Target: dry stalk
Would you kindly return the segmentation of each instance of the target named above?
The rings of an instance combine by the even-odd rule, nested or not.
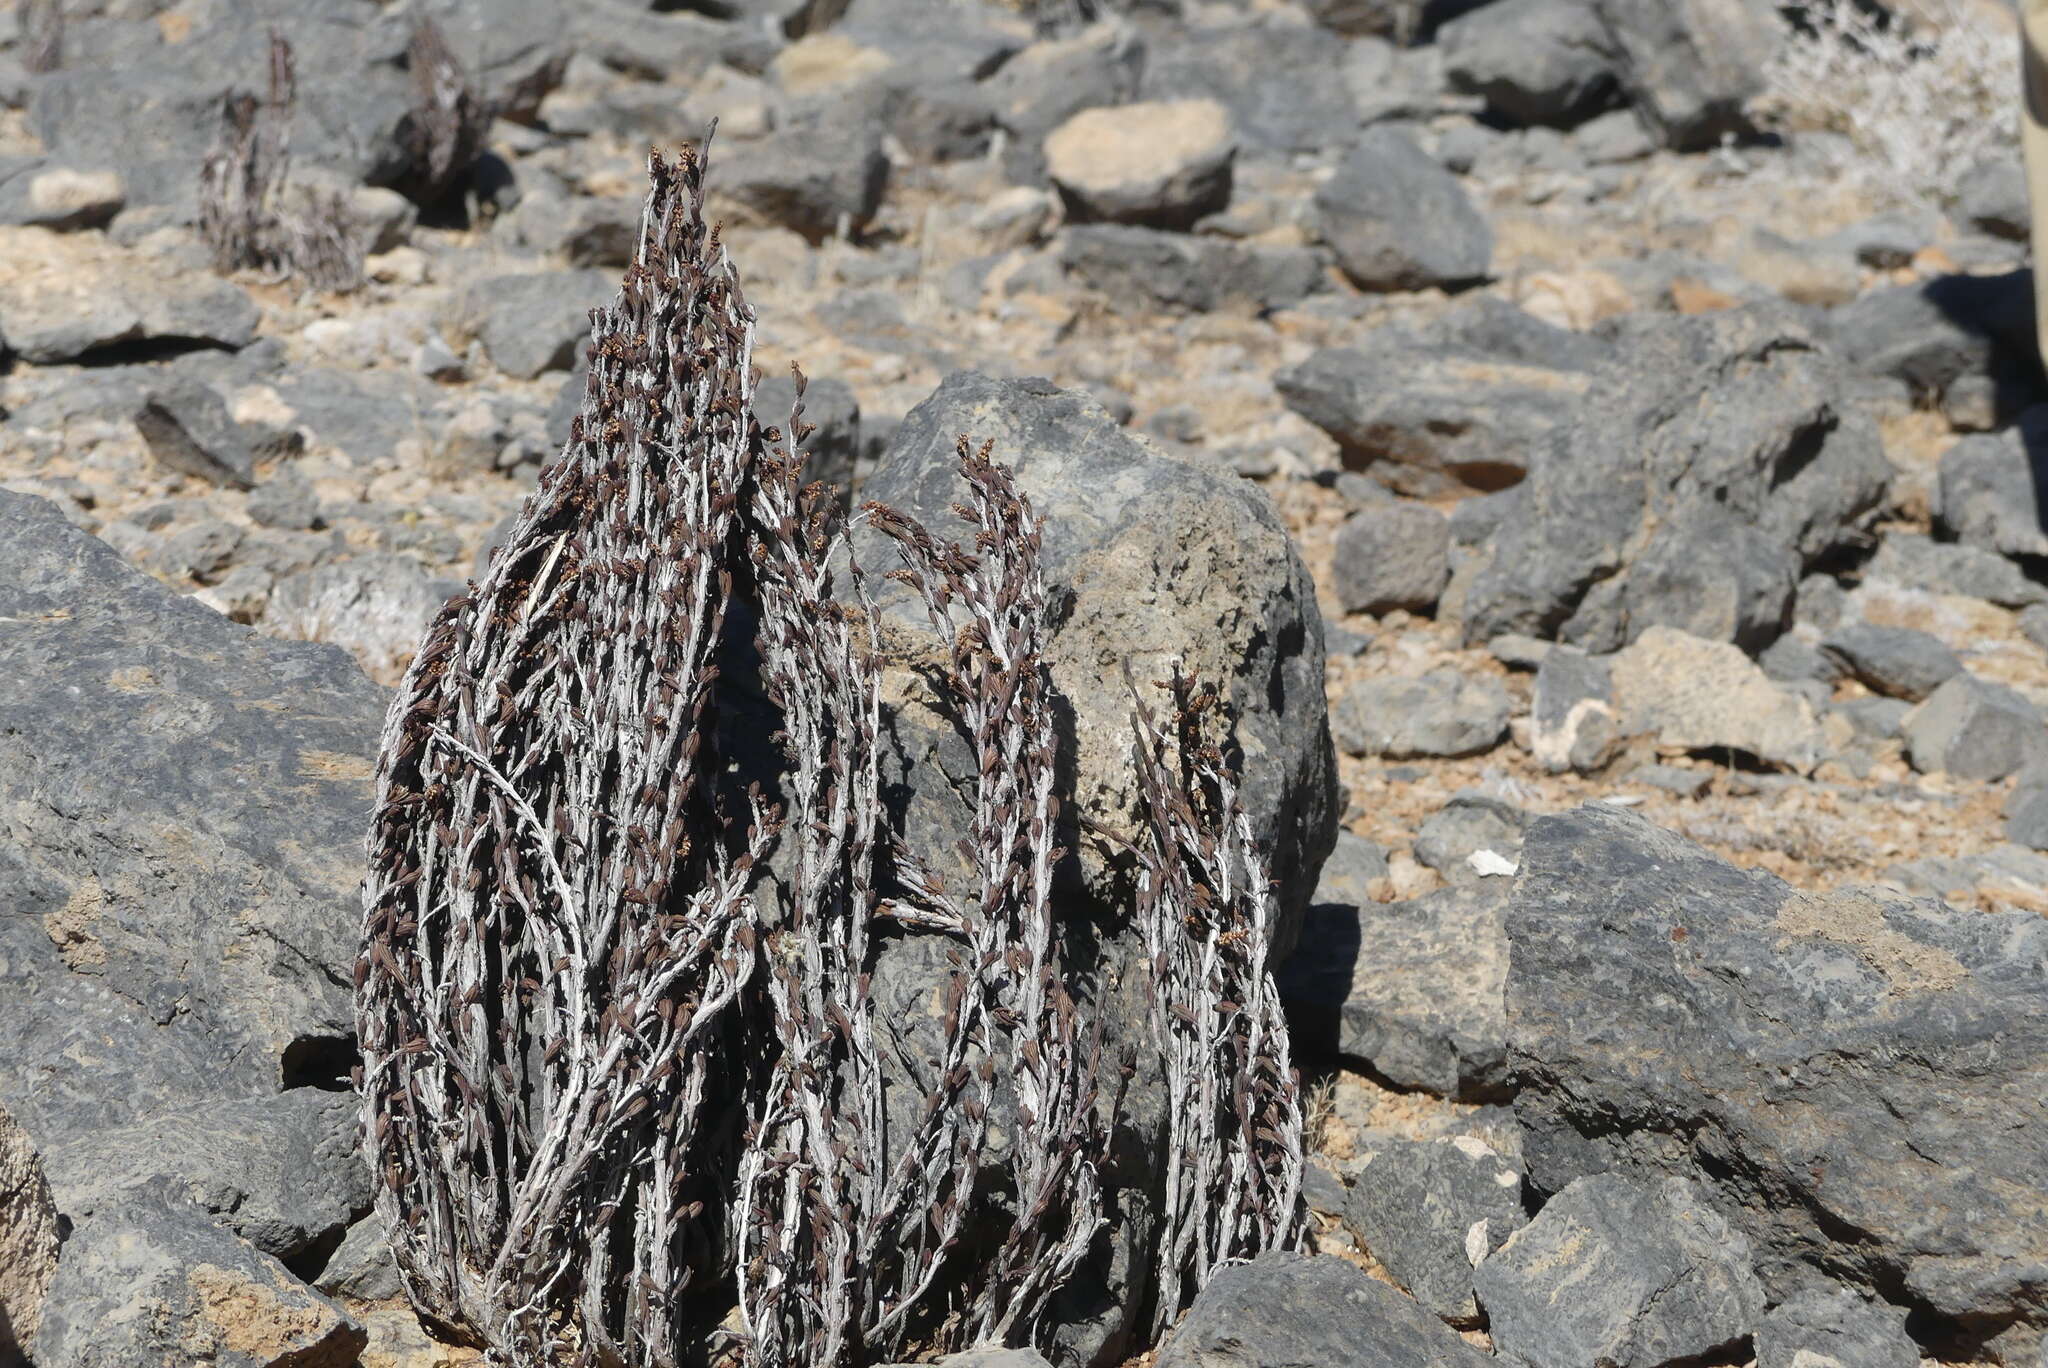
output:
[[[441,1322],[466,1328],[507,1364],[675,1363],[687,1343],[685,1292],[709,1257],[705,1204],[724,1202],[711,1152],[740,1111],[730,1050],[719,1042],[755,966],[756,926],[748,869],[772,840],[773,816],[757,797],[746,832],[735,838],[716,811],[705,741],[738,511],[759,442],[748,409],[753,323],[722,245],[703,220],[703,163],[688,151],[672,166],[656,156],[639,248],[617,299],[593,315],[591,378],[571,442],[530,499],[483,581],[435,622],[394,703],[384,735],[358,977],[366,1124],[398,1264],[415,1305]]]
[[[1059,801],[1054,793],[1056,742],[1044,654],[1049,598],[1040,568],[1041,528],[1005,468],[962,438],[958,447],[970,502],[955,509],[975,530],[975,549],[938,541],[917,522],[875,503],[866,515],[898,544],[906,566],[893,574],[919,593],[950,660],[943,682],[979,761],[969,835],[963,853],[978,875],[972,901],[956,900],[904,850],[895,862],[931,918],[950,924],[967,945],[946,1003],[943,1086],[927,1099],[923,1123],[891,1177],[871,1243],[902,1260],[897,1287],[883,1290],[875,1330],[893,1349],[907,1313],[932,1285],[975,1198],[1000,1038],[1010,1040],[1016,1107],[1010,1219],[956,1318],[961,1342],[1010,1341],[1032,1330],[1050,1298],[1078,1266],[1103,1221],[1098,1167],[1106,1141],[1094,1108],[1101,1035],[1084,1028],[1063,976],[1063,951],[1050,900]]]
[[[1176,663],[1167,682],[1171,711],[1163,734],[1133,684],[1136,759],[1145,821],[1138,844],[1138,919],[1148,954],[1154,1026],[1164,1067],[1170,1135],[1165,1162],[1165,1213],[1159,1245],[1154,1331],[1163,1331],[1219,1265],[1265,1251],[1297,1247],[1304,1233],[1302,1107],[1282,1009],[1267,959],[1272,904],[1268,878],[1238,795],[1234,771],[1217,745],[1203,736],[1204,719],[1217,707],[1217,694],[1197,688]]]
[[[341,291],[355,288],[363,280],[364,236],[341,194],[311,186],[287,184],[290,163],[289,140],[296,95],[294,51],[279,32],[270,31],[267,95],[261,99],[246,93],[230,93],[223,106],[223,127],[200,170],[199,228],[218,270],[250,269],[301,279],[315,289]]]

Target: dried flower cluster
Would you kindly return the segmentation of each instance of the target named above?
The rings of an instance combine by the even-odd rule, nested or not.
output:
[[[229,94],[223,108],[223,128],[200,168],[200,233],[220,271],[248,268],[301,279],[316,289],[341,291],[355,288],[362,281],[364,249],[361,233],[340,194],[288,181],[290,132],[296,96],[294,57],[290,43],[274,30],[270,33],[267,93],[263,98],[240,92]]]
[[[945,649],[937,682],[979,755],[962,888],[949,888],[882,825],[877,617],[828,491],[800,488],[801,393],[785,434],[751,413],[753,321],[719,237],[703,220],[704,163],[688,151],[674,165],[657,158],[638,251],[615,302],[594,314],[590,383],[573,433],[478,586],[440,614],[399,690],[384,735],[357,982],[368,1146],[400,1271],[417,1308],[511,1364],[675,1364],[718,1352],[744,1365],[861,1365],[920,1349],[1039,1339],[1052,1298],[1096,1249],[1105,1218],[1102,1037],[1070,993],[1076,950],[1052,896],[1058,813],[1040,525],[991,451],[961,446],[972,548],[939,539],[909,517],[871,505]],[[1219,1262],[1292,1242],[1299,1235],[1300,1114],[1264,954],[1266,882],[1220,751],[1166,748],[1142,713],[1139,728],[1150,831],[1140,844],[1142,925],[1175,1124],[1155,1300],[1163,1324]],[[872,977],[881,924],[952,947],[926,1096],[888,1110]],[[722,641],[750,619],[784,762],[773,794],[735,791],[715,743]],[[1177,681],[1178,737],[1193,737],[1204,703]]]

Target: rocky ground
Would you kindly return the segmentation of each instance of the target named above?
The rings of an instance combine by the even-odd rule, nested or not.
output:
[[[1157,1364],[1538,1364],[2041,1362],[2048,1274],[2043,978],[2048,971],[2048,527],[2037,493],[2044,416],[2016,141],[1935,205],[1838,176],[1840,135],[1760,130],[1749,118],[1783,29],[1773,13],[1625,0],[1332,1],[1029,11],[943,0],[647,5],[436,0],[327,14],[283,0],[79,0],[49,52],[47,6],[0,16],[0,618],[0,885],[9,906],[0,1030],[27,1044],[0,1068],[0,1177],[40,1165],[62,1222],[0,1228],[32,1275],[0,1298],[37,1363],[469,1363],[404,1310],[347,1137],[356,844],[378,717],[427,616],[462,585],[569,430],[587,310],[614,290],[638,225],[645,151],[719,123],[711,177],[771,377],[805,369],[817,472],[851,494],[958,425],[994,438],[1066,537],[1083,618],[1055,675],[1077,697],[1123,653],[1217,651],[1257,745],[1247,763],[1303,947],[1281,974],[1313,1095],[1315,1259],[1275,1256],[1219,1275]],[[198,175],[227,87],[258,88],[268,23],[299,49],[295,172],[341,193],[368,252],[362,286],[339,294],[213,265],[195,227]],[[434,14],[497,120],[455,197],[417,206],[404,53],[417,12]],[[1324,686],[1312,703],[1282,697],[1296,667]],[[1085,1349],[1105,1363],[1142,1348],[1110,1337]]]

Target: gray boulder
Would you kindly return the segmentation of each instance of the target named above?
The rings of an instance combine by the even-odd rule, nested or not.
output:
[[[0,493],[0,673],[20,685],[0,695],[0,898],[17,914],[0,922],[0,1100],[47,1158],[56,1208],[74,1223],[37,1341],[40,1364],[352,1362],[362,1334],[267,1257],[211,1223],[210,1210],[277,1254],[307,1255],[364,1205],[366,1178],[353,1154],[353,1103],[344,1088],[352,1049],[360,842],[384,697],[337,648],[263,639],[144,577],[41,500]],[[246,1333],[224,1327],[222,1308],[246,1303]],[[175,1218],[150,1205],[175,1192],[182,1202]]]
[[[1390,502],[1359,510],[1344,523],[1335,536],[1331,574],[1337,599],[1347,612],[1383,613],[1393,609],[1424,611],[1433,608],[1449,575],[1449,524],[1446,516],[1425,504]]]
[[[193,380],[174,380],[150,392],[134,420],[153,456],[162,464],[178,472],[220,486],[246,490],[253,486],[257,449],[252,434],[230,416],[225,400],[211,387]]]
[[[1945,773],[1960,779],[1994,781],[2016,772],[2048,752],[2048,730],[2038,709],[2014,689],[1961,672],[1938,686],[1902,724],[1907,760],[1923,773]]]
[[[2048,556],[2048,518],[2043,518],[2043,491],[2048,489],[2048,406],[2027,411],[2016,426],[1998,433],[1967,436],[1956,442],[1940,459],[1934,503],[1936,527],[1963,544],[2007,556]]]
[[[1236,145],[1225,108],[1211,99],[1181,99],[1082,110],[1048,134],[1044,146],[1048,174],[1075,221],[1097,220],[1183,230],[1205,215],[1224,208],[1230,199]]]
[[[1874,290],[1832,312],[1827,324],[1846,362],[1860,371],[1901,381],[1923,400],[1938,400],[1963,377],[1989,375],[2005,359],[2030,359],[2035,349],[2029,275],[2019,271],[1999,276],[1954,275]]]
[[[1474,1269],[1528,1223],[1521,1196],[1521,1172],[1479,1139],[1463,1137],[1419,1143],[1397,1142],[1383,1146],[1357,1175],[1344,1210],[1345,1223],[1389,1274],[1426,1309],[1451,1324],[1472,1325],[1480,1319],[1474,1292]]]
[[[1864,567],[1864,580],[1886,580],[1910,589],[1982,599],[2011,609],[2048,603],[2048,589],[2030,579],[2020,567],[2002,555],[1977,545],[1938,541],[1921,534],[1893,532],[1882,537],[1876,554]],[[1800,614],[1806,616],[1803,599]]]
[[[493,276],[476,281],[463,292],[458,308],[462,321],[478,337],[494,366],[516,379],[533,379],[545,371],[570,369],[590,329],[590,310],[605,304],[617,289],[613,273],[593,269]]]
[[[1640,1184],[1615,1173],[1580,1178],[1548,1202],[1537,1217],[1473,1272],[1500,1358],[1536,1368],[1582,1368],[1589,1364],[1637,1368],[1692,1362],[1736,1346],[1750,1335],[1763,1314],[1765,1294],[1749,1266],[1749,1242],[1714,1211],[1694,1184],[1677,1177]]]
[[[1443,51],[1446,76],[1454,89],[1483,97],[1492,112],[1515,124],[1570,127],[1600,112],[1617,98],[1617,61],[1601,18],[1592,6],[1567,0],[1503,0],[1449,22],[1438,32],[1437,41]]]
[[[1255,149],[1281,153],[1318,151],[1329,146],[1334,132],[1356,126],[1357,112],[1326,32],[1275,17],[1209,26],[1181,26],[1152,32],[1145,57],[1139,94],[1143,99],[1172,100],[1196,92],[1221,102],[1230,111],[1232,128],[1247,155]]]
[[[1730,642],[1753,654],[1776,639],[1790,623],[1801,562],[1796,550],[1746,522],[1709,507],[1695,507],[1655,529],[1630,568],[1620,606],[1625,638],[1633,640],[1652,627],[1666,626],[1706,640]]]
[[[1449,883],[1470,883],[1489,876],[1474,868],[1469,858],[1481,851],[1490,851],[1511,863],[1520,848],[1528,814],[1507,802],[1475,790],[1459,793],[1425,821],[1416,838],[1413,851],[1416,861],[1439,872]]]
[[[1414,1301],[1341,1259],[1271,1252],[1248,1263],[1221,1269],[1210,1281],[1157,1358],[1158,1368],[1363,1368],[1481,1368],[1490,1361]]]
[[[339,1307],[292,1276],[282,1265],[213,1224],[199,1211],[158,1195],[145,1194],[83,1222],[66,1242],[35,1345],[35,1362],[42,1368],[122,1368],[142,1364],[208,1364],[223,1368],[348,1368],[367,1345],[367,1333]]]
[[[791,229],[816,244],[842,230],[858,234],[878,211],[887,184],[889,165],[872,112],[851,96],[847,101],[813,113],[748,144],[747,154],[722,161],[714,190],[738,205],[753,219]]]
[[[1504,1096],[1508,1081],[1502,996],[1508,949],[1503,921],[1508,895],[1507,880],[1492,879],[1440,890],[1406,902],[1382,904],[1346,895],[1312,906],[1298,954],[1282,968],[1277,980],[1304,1051],[1357,1058],[1394,1084],[1476,1102]]]
[[[1921,1350],[1905,1333],[1906,1310],[1869,1300],[1846,1289],[1816,1289],[1791,1296],[1762,1319],[1755,1334],[1756,1368],[1919,1368]]]
[[[1153,1190],[1166,1118],[1155,1072],[1140,943],[1116,928],[1130,906],[1129,874],[1117,839],[1132,834],[1138,810],[1124,662],[1140,682],[1162,677],[1168,656],[1221,691],[1245,760],[1242,795],[1277,882],[1276,957],[1288,954],[1336,827],[1334,766],[1325,717],[1321,628],[1311,581],[1277,514],[1261,492],[1231,475],[1170,458],[1140,443],[1084,392],[960,372],[908,415],[862,493],[919,518],[938,535],[960,537],[957,437],[990,442],[1045,522],[1041,567],[1061,609],[1048,644],[1047,665],[1061,709],[1060,766],[1071,795],[1062,807],[1062,842],[1074,853],[1054,873],[1063,921],[1101,926],[1103,935],[1083,938],[1070,974],[1101,1027],[1104,1065],[1136,1069],[1120,1087],[1117,1142],[1102,1179],[1119,1220],[1057,1309],[1049,1335],[1064,1360],[1113,1363],[1136,1349],[1142,1271],[1153,1264],[1157,1214]],[[956,887],[972,878],[957,862],[978,764],[946,703],[934,697],[923,669],[934,647],[923,609],[900,582],[874,580],[884,637],[883,798],[887,820],[909,847]],[[940,1052],[943,984],[955,951],[949,937],[921,933],[892,940],[873,972],[881,1052],[897,1076],[892,1107],[916,1107]],[[895,551],[870,527],[856,534],[856,554],[877,575],[895,562]]]
[[[1103,224],[1071,227],[1059,236],[1059,263],[1069,276],[1104,296],[1112,307],[1136,313],[1162,312],[1204,314],[1228,310],[1263,313],[1292,306],[1326,287],[1323,254],[1305,247],[1246,242],[1135,226]]]
[[[1231,475],[1162,455],[1129,434],[1085,392],[961,372],[910,412],[862,494],[921,518],[939,534],[959,534],[956,440],[990,441],[1046,523],[1042,568],[1055,593],[1072,597],[1052,637],[1048,661],[1054,685],[1073,709],[1074,807],[1111,832],[1128,832],[1136,811],[1136,782],[1129,756],[1131,698],[1121,674],[1124,660],[1140,682],[1161,677],[1167,656],[1179,656],[1188,671],[1221,689],[1245,753],[1244,798],[1262,848],[1270,852],[1286,923],[1297,920],[1335,838],[1334,773],[1322,685],[1322,627],[1307,571],[1266,495]],[[957,794],[972,776],[971,758],[920,692],[895,710],[892,782],[905,786],[903,818],[914,829],[953,833],[928,843],[933,851],[950,851],[966,817]],[[1078,844],[1090,893],[1110,897],[1112,850],[1091,836]],[[876,588],[884,611],[907,631],[928,632],[908,589],[891,581]],[[878,573],[896,563],[895,553],[877,533],[864,532],[855,543],[862,562]],[[1293,944],[1292,925],[1280,929],[1282,951]]]
[[[1593,381],[1583,370],[1505,356],[1464,343],[1428,343],[1391,330],[1367,336],[1359,345],[1322,349],[1274,376],[1275,387],[1290,408],[1334,437],[1347,467],[1365,469],[1400,491],[1425,496],[1472,490],[1498,490],[1521,481],[1555,434],[1572,424]]]
[[[1765,1284],[1781,1299],[1812,1285],[1815,1269],[1922,1311],[1975,1338],[2041,1326],[2048,1234],[2031,1213],[2048,1182],[2048,1023],[2037,1008],[2048,988],[2048,926],[2036,914],[1968,912],[1867,889],[1804,893],[1765,873],[1742,870],[1624,811],[1596,804],[1531,824],[1508,926],[1512,952],[1506,992],[1510,1051],[1529,1178],[1539,1190],[1557,1192],[1592,1173],[1692,1179],[1750,1244]]]
[[[259,313],[253,300],[237,285],[179,262],[116,248],[97,235],[78,235],[47,249],[37,247],[38,269],[10,273],[0,285],[0,350],[37,364],[79,360],[124,344],[163,343],[240,348],[254,340]]]
[[[1548,648],[1537,668],[1532,695],[1530,748],[1534,760],[1550,773],[1597,772],[1613,759],[1623,739],[1622,723],[1616,703],[1609,660],[1569,646],[1559,645]]]
[[[856,462],[861,446],[861,412],[857,397],[844,380],[809,378],[803,397],[803,421],[816,429],[801,445],[806,454],[805,481],[820,481],[837,491],[842,505],[851,506]],[[795,387],[791,377],[780,375],[767,377],[756,389],[753,408],[763,426],[787,429]],[[568,391],[580,404],[582,385],[572,381]],[[555,417],[550,415],[551,436]]]
[[[1470,284],[1487,276],[1494,246],[1491,226],[1454,176],[1426,153],[1405,133],[1389,126],[1366,129],[1338,166],[1336,173],[1315,190],[1313,214],[1320,237],[1331,246],[1344,273],[1362,289],[1387,291]]]
[[[1855,677],[1879,694],[1916,702],[1964,670],[1961,661],[1936,637],[1914,629],[1852,622],[1842,625],[1825,637],[1820,648],[1841,662]]]
[[[2023,241],[2028,236],[2030,217],[2024,167],[2020,155],[1990,158],[1965,171],[1957,183],[1957,209],[1962,221],[1978,231],[2000,237]]]
[[[1593,7],[1605,28],[1609,46],[1619,57],[1621,83],[1634,106],[1664,145],[1681,151],[1715,147],[1726,134],[1741,136],[1753,130],[1745,109],[1749,101],[1764,90],[1764,67],[1782,36],[1775,14],[1758,0],[1699,0],[1676,6],[1661,0],[1595,0]]]
[[[198,1102],[123,1125],[58,1139],[44,1152],[49,1181],[60,1208],[75,1222],[124,1204],[141,1188],[177,1192],[263,1252],[287,1260],[341,1234],[356,1214],[371,1206],[370,1175],[356,1149],[359,1108],[354,1093],[297,1087],[278,1095]]]
[[[1379,676],[1355,682],[1336,703],[1330,718],[1336,743],[1346,754],[1392,758],[1455,757],[1484,753],[1499,743],[1506,735],[1510,703],[1504,687],[1492,677],[1466,675],[1450,669],[1438,669],[1417,677]]]
[[[1681,552],[1716,528],[1746,524],[1755,534],[1728,547],[1790,548],[1803,566],[1855,538],[1882,502],[1890,471],[1871,421],[1842,405],[1842,369],[1798,324],[1776,308],[1747,308],[1690,318],[1648,319],[1626,328],[1615,356],[1597,371],[1575,421],[1555,433],[1484,546],[1464,588],[1461,610],[1467,642],[1476,644],[1510,632],[1563,639],[1596,650],[1612,650],[1643,631],[1630,620],[1633,568],[1655,541],[1665,543],[1649,565],[1670,567],[1663,580],[1634,596],[1652,617],[1670,614],[1755,642],[1779,601],[1781,574],[1728,565],[1733,581],[1719,590],[1701,582],[1688,589]]]

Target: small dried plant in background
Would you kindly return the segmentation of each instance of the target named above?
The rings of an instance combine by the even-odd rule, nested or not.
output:
[[[475,92],[437,24],[429,19],[417,23],[408,46],[408,63],[412,84],[412,102],[406,118],[405,133],[413,169],[406,193],[420,205],[431,207],[448,198],[465,183],[483,149],[491,111]]]
[[[225,271],[248,268],[302,280],[316,290],[351,290],[362,282],[364,250],[361,231],[340,194],[313,186],[289,183],[291,126],[296,98],[295,61],[290,43],[274,29],[269,38],[266,95],[231,92],[223,106],[223,126],[200,169],[199,228],[217,269]]]
[[[969,547],[876,504],[863,513],[894,542],[942,649],[933,680],[978,755],[961,887],[950,888],[883,826],[878,777],[882,715],[877,615],[829,490],[801,487],[802,383],[785,432],[752,414],[753,320],[717,232],[704,224],[702,158],[687,151],[673,166],[656,157],[639,247],[616,302],[595,314],[583,412],[481,582],[433,624],[393,703],[383,740],[357,983],[366,1133],[398,1267],[417,1308],[513,1365],[675,1364],[718,1352],[737,1364],[858,1368],[917,1350],[1041,1340],[1051,1300],[1095,1251],[1104,1220],[1101,1033],[1075,1000],[1072,925],[1053,906],[1059,808],[1041,526],[991,449],[960,445]],[[1301,1118],[1264,950],[1268,891],[1228,766],[1214,746],[1168,754],[1147,721],[1142,921],[1176,1128],[1168,1168],[1170,1238],[1159,1254],[1162,1323],[1218,1263],[1298,1240]],[[880,924],[949,943],[928,1085],[889,1132],[872,979]],[[751,619],[783,761],[772,788],[735,793],[713,742],[727,624]],[[1175,676],[1182,738],[1214,702]]]
[[[1835,169],[1876,202],[1945,207],[1955,199],[1958,178],[1984,159],[2018,152],[2019,66],[2015,23],[1976,0],[1920,0],[1913,15],[1896,8],[1889,12],[1854,0],[1811,0],[1796,10],[1800,22],[1785,38],[1766,70],[1766,89],[1753,106],[1762,124],[1792,134],[1825,130],[1845,140]]]

